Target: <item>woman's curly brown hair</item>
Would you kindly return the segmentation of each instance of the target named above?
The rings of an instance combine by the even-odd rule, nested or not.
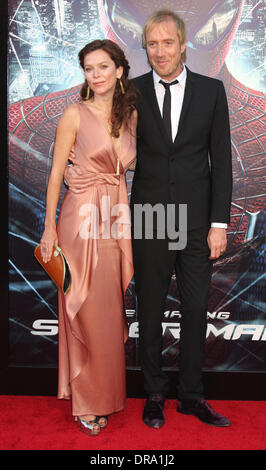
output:
[[[128,77],[130,67],[123,51],[117,44],[110,40],[105,39],[103,40],[95,40],[87,44],[78,54],[80,64],[84,71],[84,59],[87,54],[96,50],[100,49],[105,51],[115,63],[116,68],[123,66],[123,73],[121,79],[125,93],[123,95],[119,81],[118,79],[117,82],[113,98],[113,103],[111,117],[111,123],[112,127],[111,131],[111,135],[115,137],[119,137],[119,131],[124,121],[127,126],[132,113],[136,106],[136,90],[132,81]],[[87,95],[88,85],[86,79],[80,93],[83,100],[87,100]],[[94,93],[90,89],[89,99],[93,97]]]

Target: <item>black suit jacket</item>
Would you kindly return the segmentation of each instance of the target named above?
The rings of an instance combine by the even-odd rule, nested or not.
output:
[[[160,203],[164,205],[171,203],[176,205],[176,218],[178,222],[178,204],[187,204],[188,216],[188,229],[193,229],[214,222],[229,223],[232,186],[232,164],[229,119],[227,101],[223,83],[219,80],[200,75],[192,72],[187,67],[187,78],[178,131],[175,141],[171,142],[164,127],[155,92],[152,71],[133,80],[139,92],[137,107],[138,113],[137,142],[137,163],[132,187],[131,202],[131,210],[134,204],[143,204],[148,203],[152,205]]]

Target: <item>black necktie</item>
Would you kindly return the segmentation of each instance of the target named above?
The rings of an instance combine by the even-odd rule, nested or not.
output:
[[[171,140],[172,140],[171,116],[171,99],[170,86],[178,83],[178,80],[169,83],[167,82],[163,82],[161,79],[159,83],[161,83],[165,88],[165,93],[163,105],[163,120],[168,134]]]

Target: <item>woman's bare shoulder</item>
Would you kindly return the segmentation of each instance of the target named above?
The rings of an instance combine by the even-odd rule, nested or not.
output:
[[[64,111],[62,115],[63,116],[70,118],[74,118],[79,116],[80,112],[79,105],[79,103],[73,103],[69,105],[64,109]]]
[[[132,117],[134,121],[135,119],[137,122],[138,114],[137,109],[135,108],[132,113]]]
[[[61,128],[68,127],[73,127],[76,129],[78,129],[80,121],[80,114],[79,107],[78,103],[73,103],[66,107],[63,112],[60,118],[58,123],[58,127],[63,127]]]
[[[130,122],[130,126],[131,128],[134,132],[135,133],[137,125],[138,115],[138,114],[136,109],[134,109],[131,115]]]

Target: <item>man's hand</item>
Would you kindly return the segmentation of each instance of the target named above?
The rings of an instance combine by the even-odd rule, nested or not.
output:
[[[218,258],[225,252],[227,243],[226,230],[223,228],[212,227],[209,231],[207,240],[209,248],[210,248],[210,254],[209,259],[213,260]]]

